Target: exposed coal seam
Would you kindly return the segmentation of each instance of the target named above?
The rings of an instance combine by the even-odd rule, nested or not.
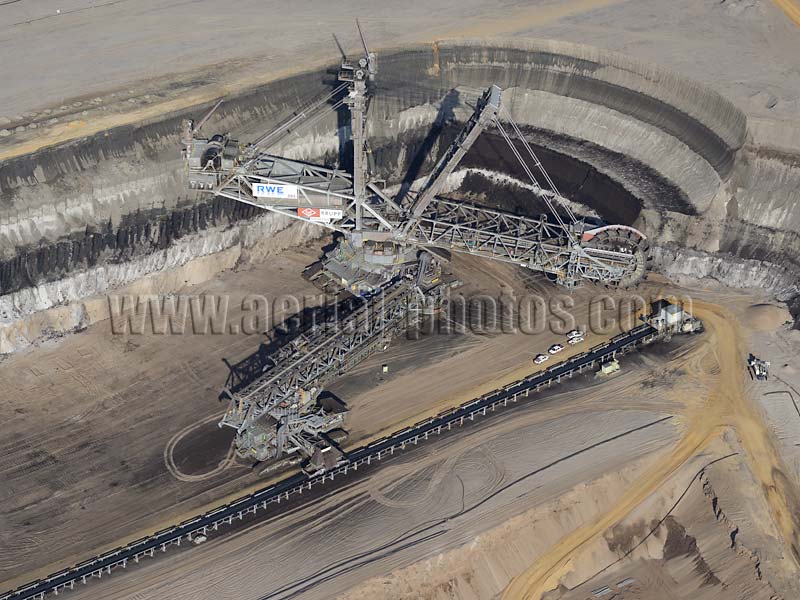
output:
[[[61,279],[71,273],[103,264],[118,264],[171,246],[185,235],[254,218],[264,212],[255,207],[217,196],[212,200],[172,210],[155,209],[127,215],[115,229],[110,223],[100,228],[87,227],[85,231],[35,246],[18,248],[16,256],[0,262],[0,294],[7,294]],[[534,146],[560,188],[571,189],[577,184],[570,177],[582,178],[582,186],[591,177],[592,187],[576,200],[588,203],[611,221],[631,224],[638,215],[642,203],[616,182],[580,161],[539,146]],[[408,180],[409,170],[416,176],[427,174],[419,157],[426,158],[435,141],[438,145],[437,156],[430,156],[432,165],[446,149],[459,130],[458,126],[450,122],[450,110],[443,110],[440,115],[442,125],[432,129],[428,138],[419,138],[421,132],[411,132],[399,140],[375,147],[374,152],[380,175],[394,183],[392,172],[407,172],[402,181]],[[504,147],[494,148],[495,136],[491,135],[476,145],[476,149],[465,158],[465,166],[507,165],[505,170],[525,178],[524,174],[516,172]],[[498,201],[491,203],[496,207],[515,210],[529,204],[511,200],[511,204]],[[656,193],[663,199],[673,195],[661,183],[655,182]],[[411,164],[399,164],[400,148],[406,148]],[[494,189],[489,181],[480,189],[471,191],[490,194]],[[323,163],[328,164],[336,163],[337,156],[324,156]],[[653,175],[642,171],[642,181]],[[603,207],[614,207],[609,214]],[[501,154],[493,155],[496,149]]]
[[[736,144],[728,145],[700,120],[645,94],[595,79],[591,74],[602,67],[600,63],[556,53],[494,47],[443,47],[440,61],[448,70],[446,76],[427,74],[434,58],[429,45],[390,53],[382,58],[382,74],[375,87],[375,106],[389,106],[396,111],[426,103],[441,104],[442,129],[438,142],[441,151],[452,136],[448,123],[451,110],[442,99],[461,76],[461,69],[468,71],[487,51],[509,63],[508,69],[489,67],[486,78],[497,78],[498,83],[561,93],[610,108],[661,128],[696,150],[724,175]],[[125,160],[144,154],[147,160],[165,164],[178,162],[175,154],[180,118],[202,111],[200,106],[170,114],[156,124],[120,126],[93,137],[42,150],[32,155],[14,158],[0,164],[0,205],[14,208],[19,188],[41,185],[71,189],[74,177],[86,177],[105,160]],[[34,246],[19,247],[16,256],[0,264],[0,295],[58,279],[73,270],[126,260],[125,241],[111,242],[112,234],[124,238],[132,232],[89,231]],[[266,84],[225,104],[214,118],[221,127],[248,139],[243,132],[266,128],[279,121],[290,106],[296,106],[297,100],[326,90],[326,81],[333,76],[326,70],[317,70]],[[627,187],[637,190],[632,196],[649,208],[663,208],[692,215],[692,208],[682,191],[654,173],[646,173],[646,165],[633,164],[629,157],[616,157],[581,140],[569,140],[560,136],[557,147],[573,148],[577,156],[595,157],[598,151],[605,171],[628,177]],[[731,253],[776,255],[765,240],[745,245],[730,244]],[[130,251],[134,255],[169,246],[173,240],[171,224],[165,234]],[[579,177],[589,177],[592,186],[608,195],[621,185],[615,181],[605,182],[581,169]],[[603,215],[602,200],[595,199],[585,182],[576,188],[582,200]],[[383,162],[377,150],[374,155],[381,171],[390,171],[391,162]],[[538,131],[533,134],[548,148],[547,132]],[[558,88],[566,74],[570,71],[570,86]],[[396,159],[397,148],[386,148],[386,157]],[[337,152],[326,158],[332,165],[340,158]],[[404,137],[408,141],[425,133],[417,132]],[[630,219],[606,219],[626,223]],[[152,227],[161,228],[154,217]],[[421,140],[413,143],[419,151]]]
[[[71,273],[103,264],[117,264],[170,247],[184,236],[218,226],[229,226],[238,222],[251,219],[263,213],[261,209],[221,197],[216,197],[209,201],[166,213],[161,210],[142,212],[126,216],[116,229],[109,223],[103,229],[89,227],[83,232],[35,247],[19,248],[16,257],[0,262],[0,294],[6,294],[60,279]]]

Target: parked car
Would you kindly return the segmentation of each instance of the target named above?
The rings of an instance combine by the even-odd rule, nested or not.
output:
[[[582,337],[573,337],[569,339],[568,340],[568,344],[573,345],[575,345],[584,342],[584,338]]]
[[[538,365],[543,363],[549,359],[549,356],[545,354],[538,354],[533,360],[534,363]]]
[[[560,344],[554,344],[549,348],[548,352],[551,354],[555,354],[563,350],[564,348],[565,347]]]
[[[585,334],[582,330],[578,329],[574,329],[568,332],[567,332],[566,336],[568,339],[579,338],[583,338]]]

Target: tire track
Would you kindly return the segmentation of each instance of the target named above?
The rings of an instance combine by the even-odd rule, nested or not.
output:
[[[752,473],[760,483],[772,516],[795,563],[800,564],[798,535],[800,507],[796,491],[785,476],[778,453],[760,416],[746,396],[741,360],[744,355],[741,337],[735,317],[719,305],[695,301],[694,312],[706,325],[707,337],[690,356],[700,358],[695,367],[708,369],[717,374],[712,376],[714,384],[707,397],[688,407],[687,414],[688,429],[670,454],[657,462],[650,471],[635,481],[614,509],[577,528],[550,549],[524,572],[513,579],[504,592],[503,600],[533,599],[539,600],[546,591],[555,588],[571,562],[586,545],[631,514],[643,501],[657,491],[689,461],[726,430],[732,428],[737,432]]]
[[[178,443],[195,430],[214,422],[218,422],[222,417],[223,413],[213,415],[202,420],[189,425],[174,435],[166,444],[163,454],[165,464],[167,469],[172,476],[179,481],[184,482],[194,482],[203,481],[212,478],[228,469],[234,462],[234,455],[235,449],[233,440],[226,455],[215,468],[205,473],[192,475],[183,473],[177,465],[174,459],[174,450]]]

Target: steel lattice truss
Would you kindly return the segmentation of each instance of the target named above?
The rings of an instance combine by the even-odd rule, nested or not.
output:
[[[318,225],[333,230],[344,232],[354,229],[356,221],[356,203],[351,175],[343,171],[287,159],[264,153],[238,167],[225,177],[220,173],[214,174],[217,178],[214,182],[192,187],[202,192],[210,193]],[[377,230],[390,231],[397,229],[401,208],[379,191],[375,186],[368,184],[371,195],[362,207],[365,213],[364,219]],[[298,199],[281,202],[273,198],[259,198],[254,193],[256,184],[293,184],[298,190]],[[303,206],[319,208],[337,208],[343,210],[343,218],[333,223],[312,221],[298,212]],[[210,172],[201,169],[189,169],[189,181],[201,179],[207,182]]]
[[[448,176],[452,173],[487,126],[495,119],[500,108],[501,92],[499,86],[493,85],[479,98],[473,113],[461,131],[447,149],[433,169],[410,211],[410,218],[404,227],[404,232],[408,232],[413,226],[415,221],[426,209],[443,185]]]
[[[226,175],[203,168],[190,169],[190,181],[207,181],[216,175],[215,185],[199,184],[199,189],[345,233],[358,229],[359,222],[368,231],[379,232],[398,243],[438,247],[508,262],[553,275],[562,284],[572,288],[584,279],[612,284],[619,282],[636,267],[636,257],[630,253],[592,247],[582,243],[581,236],[587,226],[569,211],[566,222],[554,213],[558,222],[549,223],[546,217],[531,218],[439,198],[434,195],[483,130],[493,121],[525,166],[525,160],[498,119],[500,89],[493,85],[479,100],[471,118],[434,168],[429,180],[412,203],[403,209],[372,186],[367,196],[358,200],[352,176],[344,172],[272,155],[255,149]],[[296,188],[298,197],[294,199],[262,198],[255,191],[257,186],[266,184],[290,184]],[[304,208],[336,208],[342,210],[342,218],[335,221],[322,221],[302,216]],[[508,117],[520,140],[536,165],[541,166],[513,120]],[[558,193],[543,189],[543,199],[552,207],[551,197],[560,198]],[[532,180],[538,184],[530,168],[526,166]]]
[[[249,176],[247,182],[254,182],[258,181],[288,183],[300,185],[306,193],[321,194],[329,198],[337,197],[341,198],[343,193],[351,196],[352,184],[350,175],[343,171],[284,158],[264,153],[249,162],[245,169]]]
[[[633,267],[635,259],[632,255],[621,252],[572,246],[563,226],[550,223],[544,218],[536,219],[437,198],[433,200],[409,233],[421,245],[434,246],[516,264],[566,278],[581,278],[598,281],[613,281],[621,277],[625,269]]]
[[[286,215],[293,218],[301,218],[298,214],[298,206],[344,208],[346,215],[352,212],[353,197],[351,177],[345,172],[282,158],[264,153],[240,166],[231,174],[224,178],[220,176],[213,192],[217,195]],[[254,192],[256,184],[270,184],[274,185],[289,184],[296,186],[299,198],[281,204],[274,198],[265,198],[257,197]],[[338,223],[336,229],[348,229],[350,224],[346,221]],[[190,170],[190,182],[192,177],[201,174]]]
[[[262,415],[268,413],[279,416],[291,410],[297,391],[323,386],[351,365],[362,360],[386,343],[394,333],[414,324],[419,317],[421,295],[408,279],[401,279],[388,287],[386,291],[371,298],[359,309],[344,319],[327,327],[319,326],[293,342],[275,357],[274,365],[258,380],[244,389],[231,395],[230,406],[221,424],[236,428],[240,433]]]
[[[398,239],[423,246],[434,246],[516,264],[535,270],[560,276],[562,280],[576,282],[581,279],[609,282],[618,281],[627,269],[632,268],[634,257],[627,253],[586,247],[574,248],[562,224],[548,222],[545,217],[532,218],[435,197],[429,200],[423,214],[412,222],[412,227],[404,233],[398,225],[398,212],[376,195],[372,202],[364,205],[368,219],[373,219],[385,230],[393,231]],[[309,221],[297,213],[298,200],[287,206],[253,196],[253,186],[257,183],[291,183],[297,186],[303,198],[309,205],[341,206],[346,217],[336,223],[316,223],[343,232],[352,228],[355,221],[352,183],[347,173],[264,154],[254,160],[252,165],[240,167],[216,193],[223,196],[301,220]],[[572,231],[573,236],[581,231]]]

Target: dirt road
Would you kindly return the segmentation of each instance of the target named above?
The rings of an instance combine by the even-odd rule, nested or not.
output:
[[[798,4],[796,0],[773,0],[776,5],[796,24],[800,27],[800,4]]]
[[[587,523],[564,538],[510,584],[503,595],[505,599],[540,599],[545,592],[556,587],[560,578],[567,572],[583,546],[621,520],[666,482],[685,462],[697,454],[726,429],[731,428],[736,432],[745,451],[749,467],[761,485],[773,517],[796,563],[800,565],[798,550],[800,546],[798,515],[800,510],[797,494],[785,476],[781,461],[760,415],[748,398],[742,362],[744,356],[741,331],[733,316],[725,309],[717,305],[695,302],[694,313],[707,324],[707,339],[693,351],[694,367],[704,371],[715,379],[709,398],[687,398],[686,413],[688,429],[673,451],[655,463],[651,470],[636,481],[613,510]]]

